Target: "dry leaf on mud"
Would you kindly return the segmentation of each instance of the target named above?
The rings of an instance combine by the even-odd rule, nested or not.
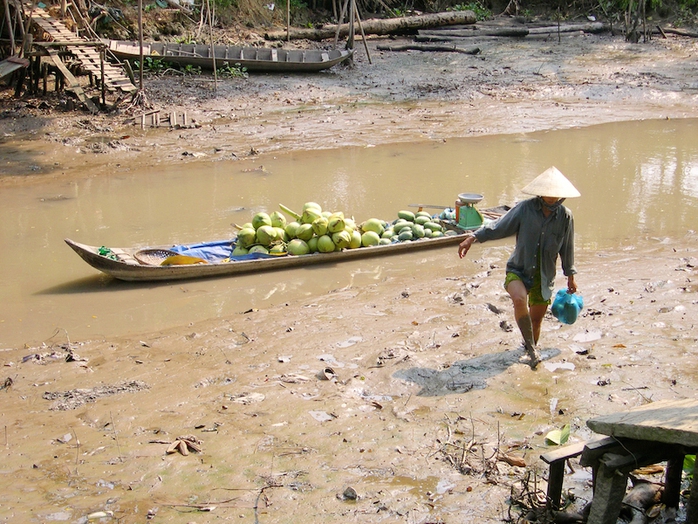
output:
[[[172,454],[178,452],[186,457],[191,451],[198,453],[202,453],[202,446],[203,442],[199,439],[192,435],[180,436],[167,447],[166,454]]]
[[[499,453],[498,460],[505,462],[512,466],[522,467],[526,467],[526,462],[521,458],[510,455],[503,453]]]

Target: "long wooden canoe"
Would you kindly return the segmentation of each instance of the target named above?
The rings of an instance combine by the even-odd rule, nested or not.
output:
[[[328,253],[316,253],[296,256],[292,255],[253,257],[237,260],[177,265],[161,265],[165,257],[173,255],[172,246],[163,246],[151,248],[109,248],[86,245],[68,239],[64,240],[84,261],[94,268],[117,279],[128,281],[155,281],[189,279],[212,277],[232,276],[246,273],[285,269],[310,265],[336,263],[369,257],[393,255],[457,244],[463,239],[465,232],[441,237],[367,247],[363,247]]]
[[[216,67],[220,68],[227,64],[231,67],[237,66],[248,71],[265,72],[316,72],[330,68],[350,58],[354,51],[337,49],[329,50],[312,50],[235,46],[188,44],[153,42],[143,42],[143,56],[157,59],[180,66],[192,66],[207,69],[213,69],[213,56],[215,52]],[[110,40],[108,49],[118,58],[124,60],[140,60],[140,44],[136,41],[124,41]]]

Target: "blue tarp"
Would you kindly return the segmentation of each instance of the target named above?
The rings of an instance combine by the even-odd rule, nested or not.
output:
[[[238,261],[263,258],[268,258],[272,256],[261,253],[256,253],[238,256],[231,256],[233,247],[233,241],[229,240],[218,241],[184,245],[177,245],[170,248],[171,250],[183,255],[201,258],[212,263],[219,263],[226,259]]]

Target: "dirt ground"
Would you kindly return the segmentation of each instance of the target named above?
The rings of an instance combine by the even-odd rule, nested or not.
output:
[[[574,443],[590,437],[586,419],[653,401],[694,396],[698,381],[696,369],[696,257],[698,236],[691,232],[681,239],[647,239],[628,249],[579,254],[578,260],[595,278],[580,278],[587,308],[573,327],[547,319],[543,331],[544,364],[535,372],[522,362],[509,304],[498,277],[506,260],[506,250],[484,246],[471,255],[476,271],[435,280],[419,278],[337,290],[327,295],[162,332],[106,340],[64,341],[51,346],[14,348],[4,352],[2,474],[7,481],[0,493],[0,522],[144,522],[377,522],[436,523],[521,521],[521,506],[540,507],[548,471],[538,456],[550,448],[544,436],[569,423]],[[135,163],[197,162],[293,149],[311,149],[562,128],[618,120],[698,117],[698,43],[676,36],[631,46],[618,37],[579,35],[520,40],[480,39],[480,55],[377,51],[387,40],[370,40],[372,65],[360,46],[354,65],[311,76],[252,76],[213,84],[211,78],[168,76],[147,80],[147,97],[156,109],[188,111],[197,127],[148,133],[127,122],[133,111],[89,117],[2,95],[3,146],[43,148],[44,156],[34,172],[27,169],[36,159],[18,155],[3,165],[3,183],[41,182],[41,175],[77,176],[108,162]],[[589,473],[577,465],[566,481],[575,512],[589,500]]]

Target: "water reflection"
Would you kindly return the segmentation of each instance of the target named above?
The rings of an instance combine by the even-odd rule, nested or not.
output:
[[[272,274],[170,284],[136,285],[113,281],[98,275],[62,243],[65,236],[84,243],[111,246],[162,244],[231,238],[235,223],[246,223],[255,212],[277,210],[279,202],[298,210],[306,200],[314,200],[331,210],[342,210],[361,221],[370,217],[391,218],[410,204],[451,206],[460,192],[484,193],[483,208],[521,199],[520,188],[550,165],[556,165],[581,190],[582,198],[567,201],[575,213],[578,250],[588,250],[623,245],[658,236],[680,237],[698,221],[698,120],[667,120],[608,124],[589,128],[366,148],[349,148],[253,158],[249,160],[175,166],[138,172],[131,166],[115,167],[106,173],[85,172],[85,178],[48,180],[43,184],[16,182],[0,191],[1,268],[7,277],[0,293],[0,347],[45,339],[58,327],[71,331],[73,338],[159,329],[323,293],[350,285],[360,286],[397,275],[414,275],[418,266],[425,263],[444,276],[455,273],[458,262],[454,249]]]

